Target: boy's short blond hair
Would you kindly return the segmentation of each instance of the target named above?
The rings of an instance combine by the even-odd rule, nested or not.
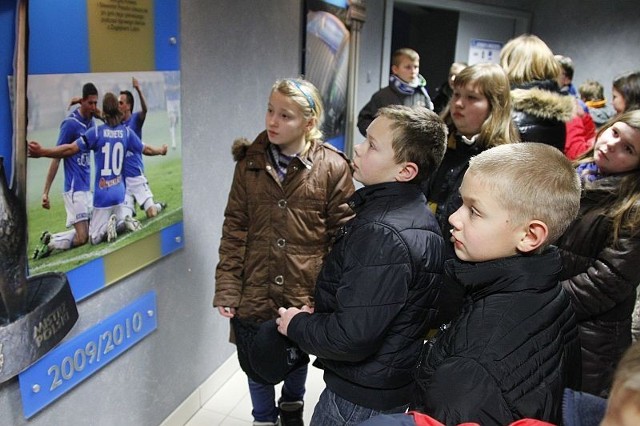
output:
[[[446,149],[447,127],[437,114],[424,107],[419,106],[413,107],[398,105],[379,108],[377,115],[387,118],[391,121],[390,127],[393,133],[392,145],[395,163],[412,162],[418,166],[418,174],[411,182],[420,183],[439,167]]]
[[[410,48],[402,48],[397,50],[392,54],[392,58],[391,60],[392,66],[399,66],[401,62],[404,56],[412,61],[419,61],[420,58],[418,53],[414,50]]]
[[[487,150],[471,158],[467,173],[472,175],[490,188],[495,198],[508,212],[514,223],[523,224],[532,220],[538,220],[544,222],[549,230],[547,240],[538,251],[557,240],[576,217],[580,206],[581,184],[577,173],[571,163],[562,152],[552,146],[540,143],[525,142],[502,145]]]

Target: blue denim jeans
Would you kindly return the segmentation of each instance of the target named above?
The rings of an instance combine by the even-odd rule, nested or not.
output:
[[[334,426],[338,425],[351,426],[357,425],[362,422],[372,417],[380,414],[403,413],[407,410],[409,404],[389,410],[380,411],[357,405],[340,397],[326,387],[320,396],[318,403],[315,407],[310,426]]]
[[[275,401],[275,386],[258,383],[248,378],[250,394],[253,406],[252,415],[255,421],[267,422],[271,422],[275,423],[278,419],[279,411]],[[303,366],[289,373],[285,378],[281,393],[280,401],[302,401],[305,393],[305,385],[308,369],[308,365]]]

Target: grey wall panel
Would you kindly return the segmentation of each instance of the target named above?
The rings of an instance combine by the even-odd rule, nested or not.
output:
[[[595,79],[604,86],[606,99],[611,100],[611,87],[613,79],[623,72],[640,69],[640,25],[640,9],[637,2],[632,0],[607,1],[591,0],[568,0],[560,2],[549,0],[539,0],[536,4],[532,28],[532,32],[542,38],[555,53],[571,57],[575,65],[574,83],[577,87],[587,79]]]

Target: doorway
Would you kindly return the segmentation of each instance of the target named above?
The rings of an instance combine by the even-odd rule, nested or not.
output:
[[[473,40],[489,40],[504,44],[512,37],[530,31],[531,13],[518,10],[484,5],[456,0],[441,1],[437,0],[388,0],[385,7],[384,28],[384,43],[382,55],[382,63],[390,64],[391,53],[396,49],[402,47],[411,47],[420,54],[421,74],[426,78],[430,94],[435,93],[435,89],[448,78],[448,71],[452,62],[469,62],[470,47]],[[382,88],[388,84],[389,70],[383,68],[380,84]]]

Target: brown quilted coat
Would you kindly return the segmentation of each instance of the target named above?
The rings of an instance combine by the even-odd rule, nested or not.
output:
[[[233,150],[234,158],[237,162],[225,214],[216,275],[214,306],[236,307],[236,316],[243,318],[252,317],[262,320],[275,318],[279,307],[300,307],[306,304],[313,306],[314,287],[323,259],[330,249],[333,235],[353,214],[346,201],[355,192],[348,158],[334,148],[319,141],[312,141],[304,154],[290,163],[285,180],[281,185],[266,148],[269,142],[265,131],[252,143],[245,139],[235,140]]]

